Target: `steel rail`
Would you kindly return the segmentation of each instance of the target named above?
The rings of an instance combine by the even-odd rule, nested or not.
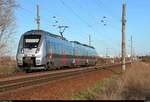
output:
[[[31,86],[39,84],[44,83],[51,81],[57,80],[65,78],[72,76],[80,75],[80,74],[96,71],[101,70],[103,68],[116,67],[122,65],[120,64],[112,64],[114,65],[98,66],[83,68],[80,70],[66,72],[58,73],[52,73],[54,74],[48,73],[50,74],[40,76],[36,76],[24,78],[17,79],[11,80],[6,80],[0,81],[0,93],[13,90],[18,89],[24,87]],[[126,63],[129,64],[131,63]]]

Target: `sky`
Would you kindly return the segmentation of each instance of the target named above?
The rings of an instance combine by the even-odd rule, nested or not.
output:
[[[27,31],[34,29],[36,29],[36,24],[35,20],[36,16],[36,4],[39,4],[40,8],[40,16],[41,20],[40,29],[56,34],[60,35],[58,27],[53,27],[52,25],[56,24],[55,21],[58,21],[57,25],[64,25],[68,26],[64,33],[64,37],[70,41],[74,40],[78,41],[82,43],[89,44],[89,35],[91,35],[91,45],[94,46],[97,52],[101,56],[106,56],[106,49],[108,49],[108,55],[113,56],[119,56],[121,49],[121,28],[122,10],[122,6],[123,0],[16,0],[20,6],[15,10],[16,22],[16,36],[13,44],[15,45],[12,51],[15,56],[17,49],[18,43],[21,35]],[[135,54],[137,55],[150,54],[150,45],[149,47],[150,42],[149,37],[150,39],[150,0],[126,0],[126,21],[127,19],[126,28],[126,48],[127,54],[130,54],[130,37],[133,36],[133,49]],[[54,15],[57,18],[53,18]],[[102,21],[103,19],[104,23]]]

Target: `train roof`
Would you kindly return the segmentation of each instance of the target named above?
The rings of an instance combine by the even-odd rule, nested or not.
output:
[[[95,49],[93,46],[90,46],[86,44],[83,44],[77,41],[70,41],[70,42],[78,44],[84,46],[89,47]]]
[[[61,39],[67,41],[69,41],[67,39],[61,36],[54,34],[48,32],[43,30],[29,30],[31,31],[27,31],[25,34],[25,35],[32,34],[39,34],[43,33],[55,38]],[[90,45],[83,44],[77,41],[71,41],[69,42],[75,43],[79,45],[80,45],[94,49],[96,49],[92,46],[88,46]]]
[[[48,32],[43,30],[31,30],[29,31],[28,31],[25,33],[26,35],[31,34],[39,34],[44,33],[52,37],[64,40],[69,41],[67,39],[61,36],[54,34]]]

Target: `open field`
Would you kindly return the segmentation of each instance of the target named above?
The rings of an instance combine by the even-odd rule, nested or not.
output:
[[[142,56],[141,58],[143,62],[149,62],[150,64],[150,56]]]
[[[130,99],[137,100],[143,100],[147,97],[150,97],[150,63],[138,62],[140,63],[135,63],[131,66],[133,67],[128,68],[126,72],[122,75],[116,76],[111,77],[104,80],[99,81],[95,86],[89,88],[85,91],[79,92],[77,94],[73,96],[73,99],[86,99],[103,100],[107,99],[108,100],[126,100]]]
[[[17,71],[16,65],[16,61],[10,57],[0,57],[0,74],[6,74],[13,73]]]

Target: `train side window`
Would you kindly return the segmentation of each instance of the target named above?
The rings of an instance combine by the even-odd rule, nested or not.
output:
[[[55,51],[55,46],[53,42],[51,42],[51,47],[54,54]]]
[[[70,49],[71,51],[70,46],[68,46],[68,55],[72,54],[70,52]]]
[[[58,47],[59,51],[59,54],[61,54],[61,45],[59,43]]]
[[[54,51],[57,55],[58,51],[57,48],[57,44],[56,43],[52,43],[54,44]]]
[[[50,53],[52,48],[53,50],[53,47],[51,43],[49,42],[48,46],[49,48],[48,49]]]
[[[71,46],[70,49],[70,55],[73,55],[73,51],[72,53],[73,50]]]
[[[63,48],[62,44],[60,44],[61,48],[60,53],[63,54]]]
[[[60,54],[60,47],[58,43],[57,46],[57,50],[58,52],[56,53]]]
[[[58,54],[59,53],[58,46],[58,45],[55,41],[54,45],[55,49],[55,53]]]
[[[65,49],[65,54],[68,54],[68,46],[65,46],[64,51]]]

